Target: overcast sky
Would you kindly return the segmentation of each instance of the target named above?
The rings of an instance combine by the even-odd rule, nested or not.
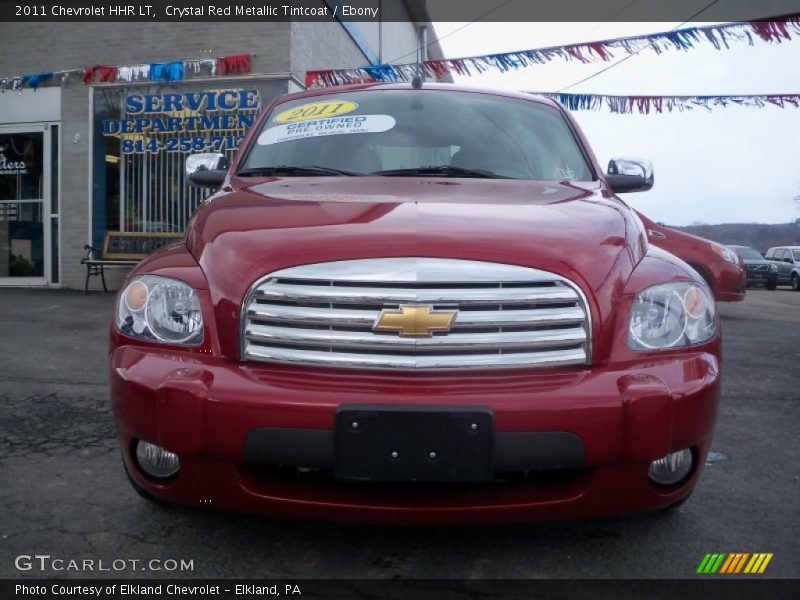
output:
[[[700,107],[684,113],[637,115],[614,115],[606,110],[573,112],[604,167],[612,156],[639,156],[654,161],[655,186],[650,192],[624,195],[625,200],[654,220],[672,224],[739,222],[783,223],[800,218],[800,204],[792,201],[800,192],[800,109],[768,106],[763,108],[716,108],[710,112]],[[564,91],[579,93],[693,95],[775,93],[800,93],[800,36],[781,44],[733,45],[730,50],[715,50],[709,44],[687,52],[673,51],[657,55],[647,50],[587,82]],[[680,23],[435,23],[435,28],[446,57],[470,56],[669,30]],[[584,64],[555,60],[549,64],[501,74],[495,71],[472,77],[457,77],[455,82],[511,90],[559,91],[610,64],[602,62]]]

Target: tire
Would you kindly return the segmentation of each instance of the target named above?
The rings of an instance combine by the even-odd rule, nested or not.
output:
[[[768,290],[773,291],[775,290],[777,285],[775,281],[768,281],[765,285],[765,289]]]
[[[791,277],[791,286],[792,290],[796,291],[800,291],[800,277],[797,273],[793,273]]]

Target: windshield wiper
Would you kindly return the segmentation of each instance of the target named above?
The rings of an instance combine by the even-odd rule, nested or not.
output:
[[[276,166],[250,168],[241,170],[236,174],[239,176],[244,176],[297,175],[302,176],[306,175],[315,176],[325,176],[329,175],[348,176],[360,176],[364,174],[332,168],[309,165],[311,166],[305,166],[280,165]]]
[[[386,170],[369,173],[370,175],[387,176],[424,176],[429,175],[434,176],[438,175],[445,176],[472,178],[510,178],[491,171],[476,169],[465,168],[447,165],[442,165],[438,166],[424,166],[413,168]]]

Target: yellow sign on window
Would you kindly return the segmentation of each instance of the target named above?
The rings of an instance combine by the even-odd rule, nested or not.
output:
[[[306,104],[282,111],[278,115],[274,117],[273,121],[279,123],[287,123],[303,121],[320,118],[324,118],[342,115],[352,112],[358,108],[358,104],[351,101],[336,100],[338,101],[323,101]]]

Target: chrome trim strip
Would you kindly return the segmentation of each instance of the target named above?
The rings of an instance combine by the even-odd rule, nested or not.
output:
[[[251,304],[247,308],[247,316],[254,319],[278,322],[288,322],[309,325],[349,325],[371,327],[380,313],[381,309],[369,310],[335,309],[316,307],[308,307],[273,304]]]
[[[417,257],[400,257],[336,261],[291,267],[271,273],[267,278],[308,279],[356,282],[415,283],[492,283],[500,281],[512,283],[527,282],[550,282],[563,281],[562,277],[552,273],[531,268],[505,264],[470,260]]]
[[[246,315],[252,319],[280,323],[285,322],[307,325],[358,326],[371,327],[381,312],[381,309],[371,310],[337,309],[271,304],[251,304],[247,309]],[[461,311],[450,329],[474,328],[507,327],[545,323],[554,325],[577,324],[582,323],[586,317],[580,307],[566,307],[564,308],[544,308],[533,310],[507,310]]]
[[[538,308],[534,310],[508,310],[486,311],[460,311],[451,329],[455,330],[463,328],[492,327],[508,327],[539,324],[556,325],[582,324],[586,317],[581,307],[566,307],[564,308]]]
[[[437,305],[452,304],[457,297],[459,305],[474,304],[500,304],[504,303],[527,304],[577,301],[577,295],[571,288],[565,287],[524,288],[432,289],[419,289],[375,288],[303,285],[268,283],[256,289],[255,296],[260,299],[316,303],[395,304],[403,303],[412,304],[432,304]]]
[[[251,346],[246,347],[249,356],[266,362],[270,362],[335,367],[419,370],[454,369],[473,368],[498,368],[550,366],[583,365],[586,361],[583,349],[526,353],[440,356],[409,356],[362,354],[301,350],[273,347]]]
[[[479,350],[486,347],[495,350],[526,348],[541,348],[574,344],[583,344],[586,340],[586,334],[582,327],[578,328],[536,331],[518,331],[483,333],[461,333],[421,338],[400,337],[392,334],[377,335],[371,332],[358,332],[266,326],[251,324],[246,327],[245,336],[247,340],[293,345],[339,348],[356,348],[390,352],[394,350],[410,351]]]

